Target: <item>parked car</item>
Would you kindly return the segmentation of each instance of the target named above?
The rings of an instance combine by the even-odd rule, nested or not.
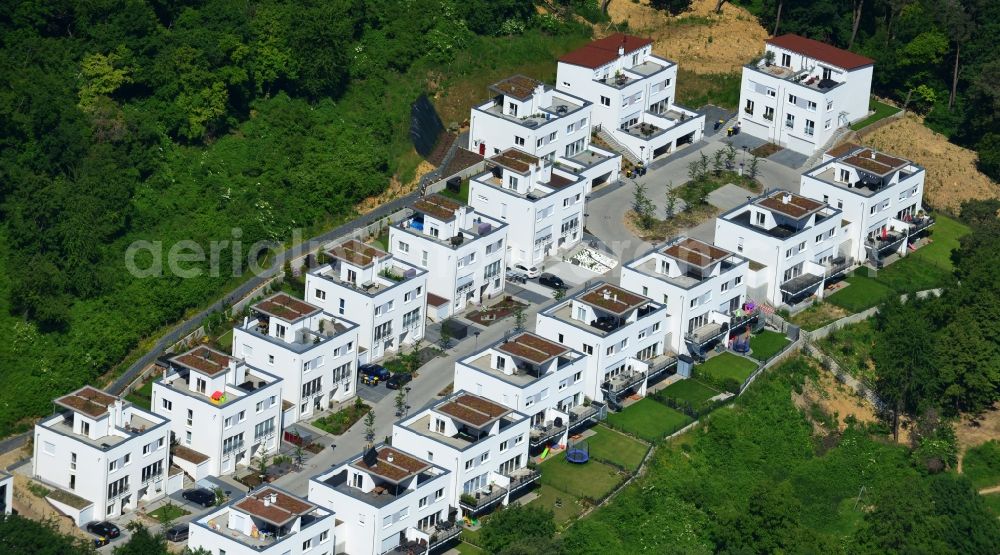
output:
[[[524,274],[530,279],[538,278],[541,272],[538,268],[534,266],[528,267],[522,264],[516,264],[513,269]]]
[[[207,508],[215,505],[216,499],[215,493],[206,488],[196,488],[187,490],[182,493],[182,497],[186,500]]]
[[[568,287],[560,277],[550,273],[542,273],[538,280],[539,284],[555,289],[568,289]]]
[[[387,369],[380,365],[372,363],[361,365],[358,371],[362,383],[372,386],[377,386],[379,382],[387,381],[391,377],[391,373]]]
[[[189,535],[189,524],[185,523],[183,524],[179,524],[172,527],[166,531],[165,536],[168,541],[175,542],[179,542],[187,540]]]
[[[413,379],[411,373],[402,372],[393,374],[391,376],[386,382],[386,387],[389,389],[399,389],[409,382]]]
[[[89,532],[108,540],[120,537],[120,529],[115,524],[105,521],[101,521],[99,522],[95,521],[87,524],[85,529]]]
[[[526,283],[527,277],[524,273],[518,272],[511,268],[507,268],[505,275],[506,280],[515,283]]]

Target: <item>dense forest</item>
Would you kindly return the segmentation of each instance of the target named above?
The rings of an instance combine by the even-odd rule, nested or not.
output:
[[[24,2],[3,0],[0,11],[0,222],[0,350],[0,437],[25,424],[17,420],[44,412],[51,398],[113,369],[148,335],[222,294],[247,262],[222,253],[218,275],[138,279],[126,272],[124,252],[136,240],[161,241],[165,250],[178,240],[194,240],[207,249],[210,240],[287,241],[296,227],[308,234],[351,218],[357,201],[384,191],[391,178],[410,180],[419,161],[408,140],[411,103],[420,95],[469,75],[539,59],[548,60],[590,38],[590,29],[566,17],[538,16],[530,0],[309,0],[248,2],[227,0],[121,0]],[[593,9],[597,2],[570,2]]]
[[[734,0],[756,14],[764,28],[773,33],[796,33],[861,53],[875,60],[873,91],[926,116],[926,124],[958,144],[978,151],[980,169],[994,180],[1000,180],[1000,61],[994,53],[1000,41],[1000,1],[986,0]]]

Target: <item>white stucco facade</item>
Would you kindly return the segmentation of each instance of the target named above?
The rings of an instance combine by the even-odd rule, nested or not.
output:
[[[326,254],[333,260],[310,271],[306,276],[306,300],[338,318],[347,318],[358,325],[358,342],[365,352],[358,355],[365,361],[376,361],[406,346],[414,344],[424,337],[426,313],[427,271],[406,263],[379,249],[355,240],[349,240],[335,247]]]
[[[54,401],[60,412],[35,425],[32,474],[35,479],[69,494],[60,501],[49,501],[81,526],[89,521],[116,517],[134,510],[140,502],[152,501],[168,493],[167,478],[170,462],[170,426],[165,419],[92,387],[87,386]]]
[[[456,362],[454,384],[455,390],[465,390],[527,415],[531,424],[530,447],[535,450],[546,445],[565,444],[569,433],[600,418],[599,410],[585,405],[585,378],[588,362],[582,353],[529,332],[520,332]]]
[[[414,215],[389,228],[389,249],[393,257],[427,271],[427,291],[448,301],[444,317],[451,316],[502,293],[505,281],[507,238],[508,228],[507,224],[440,195],[433,195],[417,200],[412,206]]]
[[[669,347],[667,336],[670,318],[663,305],[614,285],[600,282],[539,312],[536,318],[536,334],[582,352],[587,360],[584,389],[586,396],[596,401],[605,402],[613,408],[619,408],[623,398],[630,394],[645,395],[649,379],[660,376],[676,363],[676,359]]]
[[[151,403],[152,411],[169,420],[172,434],[177,444],[182,447],[174,456],[174,463],[196,481],[210,475],[216,476],[234,473],[239,466],[248,467],[259,453],[277,453],[282,427],[282,380],[204,345],[172,358],[164,376],[153,384]]]
[[[336,550],[335,519],[334,513],[272,486],[266,486],[252,492],[243,498],[216,509],[190,523],[188,545],[192,549],[204,549],[213,555],[333,555],[341,552]]]
[[[331,404],[349,400],[355,396],[357,363],[360,327],[352,321],[284,293],[277,293],[251,306],[251,316],[233,330],[232,356],[245,361],[251,366],[280,377],[282,398],[295,406],[286,414],[285,424],[312,417],[329,408]]]
[[[516,148],[583,176],[587,193],[596,185],[617,181],[621,163],[621,155],[591,145],[592,103],[522,75],[515,75],[490,85],[491,99],[472,108],[470,118],[469,149],[484,156],[491,156],[511,148]]]
[[[911,161],[852,144],[847,144],[832,151],[820,165],[805,172],[800,178],[800,193],[804,196],[827,203],[842,211],[843,218],[851,223],[851,245],[850,256],[859,262],[866,261],[878,266],[885,257],[895,254],[905,255],[909,244],[935,222],[924,211],[922,203],[926,173],[924,168]]]
[[[342,524],[337,526],[337,553],[353,555],[381,554],[411,542],[432,548],[458,535],[461,528],[453,525],[444,530],[446,524],[454,516],[449,509],[450,477],[447,470],[395,447],[377,445],[370,450],[312,478],[308,488],[309,501],[336,513]]]
[[[585,183],[579,176],[556,169],[543,160],[519,150],[509,149],[490,158],[487,163],[487,171],[470,179],[469,203],[476,211],[508,224],[507,265],[522,264],[530,267],[541,263],[545,258],[567,250],[579,243],[582,238],[585,202]]]
[[[558,58],[556,87],[591,103],[593,126],[599,126],[611,134],[613,139],[630,150],[633,157],[646,163],[674,151],[680,146],[701,140],[704,129],[704,116],[675,104],[676,93],[677,63],[652,55],[652,40],[617,33],[589,44]]]
[[[0,514],[11,514],[13,510],[12,501],[13,503],[13,493],[14,485],[13,476],[7,473],[0,471]]]
[[[509,502],[511,495],[521,492],[538,479],[538,472],[527,469],[530,423],[526,416],[500,404],[465,391],[458,391],[414,415],[405,418],[393,425],[392,444],[405,452],[417,455],[446,469],[450,481],[448,502],[451,506],[460,507],[463,515],[477,515]]]
[[[716,342],[726,339],[726,331],[744,319],[742,308],[746,299],[748,263],[746,259],[698,240],[681,236],[672,239],[666,243],[623,265],[621,277],[622,288],[646,296],[664,305],[670,317],[667,341],[670,349],[677,353],[697,355]],[[721,329],[724,322],[727,326],[727,330]]]
[[[762,59],[743,67],[738,115],[741,131],[809,156],[824,147],[837,130],[867,116],[874,60],[818,42],[795,35],[783,35],[765,41],[765,54],[773,60]]]
[[[842,216],[842,211],[824,203],[781,190],[774,190],[733,209],[716,219],[716,245],[737,252],[762,266],[758,271],[759,293],[773,306],[792,305],[813,295],[821,297],[827,280],[842,276],[850,267],[851,238],[850,225]]]

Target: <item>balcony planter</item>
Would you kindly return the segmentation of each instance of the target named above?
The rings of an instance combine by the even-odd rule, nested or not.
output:
[[[460,503],[470,506],[474,506],[477,504],[477,500],[475,496],[471,494],[464,493],[460,495]]]

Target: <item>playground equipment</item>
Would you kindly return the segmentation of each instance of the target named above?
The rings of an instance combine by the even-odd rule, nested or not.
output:
[[[578,464],[582,464],[589,461],[589,444],[586,442],[571,442],[566,451],[566,460],[571,463]]]
[[[541,460],[545,460],[547,457],[549,453],[550,449],[547,445],[541,454],[540,457]]]
[[[743,333],[733,338],[731,347],[733,351],[743,354],[750,352],[750,340],[751,334],[749,325],[747,325]]]

